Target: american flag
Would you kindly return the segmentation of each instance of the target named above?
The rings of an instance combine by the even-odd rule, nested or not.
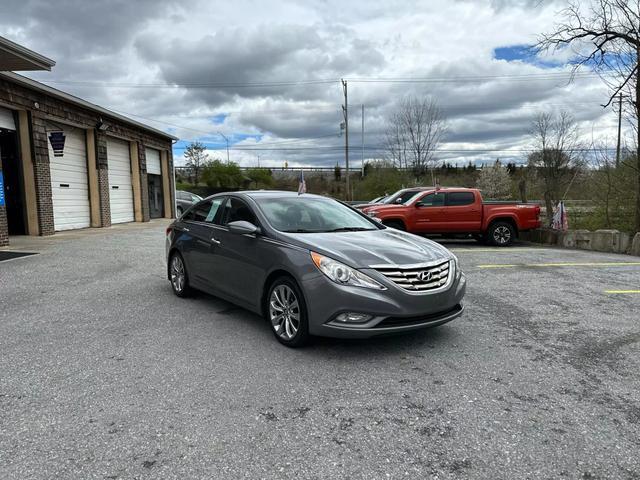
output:
[[[298,195],[300,195],[304,193],[306,193],[306,183],[304,177],[303,171],[301,170],[300,174],[298,190]]]

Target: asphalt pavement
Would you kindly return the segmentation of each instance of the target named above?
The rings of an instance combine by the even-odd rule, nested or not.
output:
[[[640,257],[519,245],[501,250],[463,241],[445,243],[457,254],[469,279],[465,315],[449,324],[410,335],[357,341],[319,339],[304,349],[290,350],[276,342],[264,320],[231,304],[203,294],[183,301],[173,295],[164,274],[164,221],[134,225],[15,241],[19,248],[40,251],[38,255],[0,262],[0,479],[168,479],[307,478],[640,479]]]

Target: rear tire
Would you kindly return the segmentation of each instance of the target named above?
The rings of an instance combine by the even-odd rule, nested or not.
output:
[[[406,231],[405,225],[400,221],[394,220],[389,220],[391,221],[386,221],[382,223],[389,228],[393,228],[402,231]]]
[[[488,238],[491,244],[495,246],[503,247],[508,246],[512,244],[515,238],[515,230],[513,226],[507,222],[499,221],[494,223],[489,227],[488,234]]]
[[[307,307],[300,289],[295,281],[291,277],[283,276],[276,279],[271,285],[265,300],[264,312],[272,332],[278,341],[288,347],[294,348],[303,346],[309,342],[310,338],[308,327]]]
[[[174,252],[171,256],[169,262],[169,277],[172,289],[175,295],[181,298],[188,297],[192,292],[189,282],[186,266],[183,258],[179,252]]]

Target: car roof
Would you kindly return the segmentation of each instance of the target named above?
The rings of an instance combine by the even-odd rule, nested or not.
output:
[[[304,198],[330,198],[320,195],[311,194],[305,193],[300,195],[294,191],[266,190],[251,190],[247,191],[228,192],[230,195],[234,194],[238,194],[250,197],[254,199],[275,198],[293,198],[297,197]]]

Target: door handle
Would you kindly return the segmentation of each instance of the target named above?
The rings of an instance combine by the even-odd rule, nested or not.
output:
[[[221,241],[217,240],[216,238],[212,237],[211,240],[214,244],[219,245],[221,245]]]

